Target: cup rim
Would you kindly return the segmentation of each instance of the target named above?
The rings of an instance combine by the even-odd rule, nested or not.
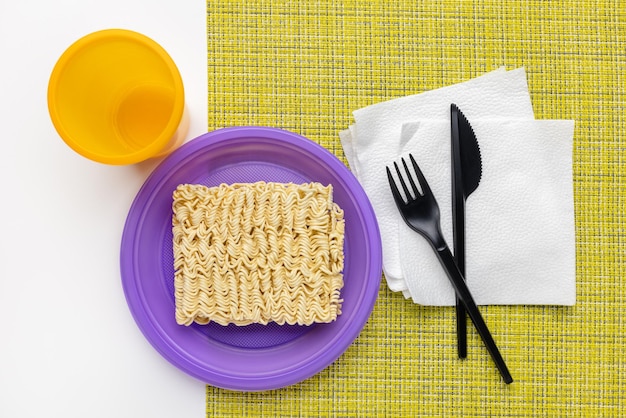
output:
[[[90,33],[78,39],[65,50],[57,61],[51,73],[48,86],[47,99],[49,113],[53,124],[57,132],[68,146],[81,155],[97,162],[116,165],[132,164],[146,160],[155,156],[164,148],[176,133],[183,116],[185,104],[183,81],[177,66],[171,57],[163,47],[155,41],[147,36],[131,30],[115,28],[111,29],[105,29]],[[174,83],[175,95],[172,116],[159,136],[147,146],[126,154],[114,155],[99,153],[87,148],[74,138],[65,127],[58,112],[57,101],[59,93],[57,87],[65,69],[72,59],[81,51],[105,40],[121,39],[138,44],[151,50],[160,57],[170,71]]]

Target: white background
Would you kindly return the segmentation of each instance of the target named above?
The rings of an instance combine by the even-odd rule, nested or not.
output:
[[[57,59],[71,43],[90,32],[114,27],[135,30],[153,38],[169,52],[181,71],[191,123],[188,139],[205,132],[207,124],[206,39],[206,5],[204,0],[96,0],[17,1],[0,0],[0,287],[0,417],[200,417],[205,415],[205,385],[173,367],[153,349],[136,326],[125,301],[119,271],[119,247],[126,215],[136,193],[158,160],[125,167],[108,166],[90,161],[73,152],[58,136],[49,119],[46,100],[48,78]]]

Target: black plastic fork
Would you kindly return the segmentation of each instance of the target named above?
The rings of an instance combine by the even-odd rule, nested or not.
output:
[[[387,174],[392,193],[397,206],[404,220],[410,228],[423,236],[429,243],[435,251],[458,297],[462,303],[502,376],[505,383],[509,384],[513,381],[512,377],[498,348],[466,284],[463,276],[456,265],[452,254],[441,232],[439,207],[433,194],[423,174],[411,154],[409,154],[421,191],[413,178],[404,158],[401,159],[411,189],[410,191],[397,164],[394,162],[395,170],[407,200],[402,197],[390,170],[386,167]]]

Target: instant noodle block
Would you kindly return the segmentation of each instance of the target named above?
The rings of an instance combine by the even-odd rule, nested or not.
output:
[[[270,323],[307,325],[332,322],[341,314],[344,256],[344,213],[333,200],[332,186],[313,182],[305,184],[259,182],[255,183],[222,184],[216,187],[188,184],[179,185],[173,194],[173,236],[175,283],[176,321],[182,325],[215,323],[245,325],[255,323],[266,324]]]

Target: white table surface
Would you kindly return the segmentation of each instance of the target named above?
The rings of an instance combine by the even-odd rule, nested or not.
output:
[[[207,124],[206,39],[206,3],[202,0],[167,1],[163,0],[80,0],[34,1],[0,0],[0,115],[2,144],[0,148],[0,179],[2,234],[0,241],[0,417],[200,417],[205,415],[205,384],[181,372],[160,356],[144,338],[132,317],[125,300],[119,274],[119,253],[122,230],[132,200],[157,161],[122,167],[104,165],[90,161],[73,152],[58,136],[49,119],[46,101],[48,77],[58,57],[75,40],[95,30],[117,27],[138,31],[156,40],[168,51],[179,67],[186,90],[186,101],[192,119],[188,139],[205,132]]]

